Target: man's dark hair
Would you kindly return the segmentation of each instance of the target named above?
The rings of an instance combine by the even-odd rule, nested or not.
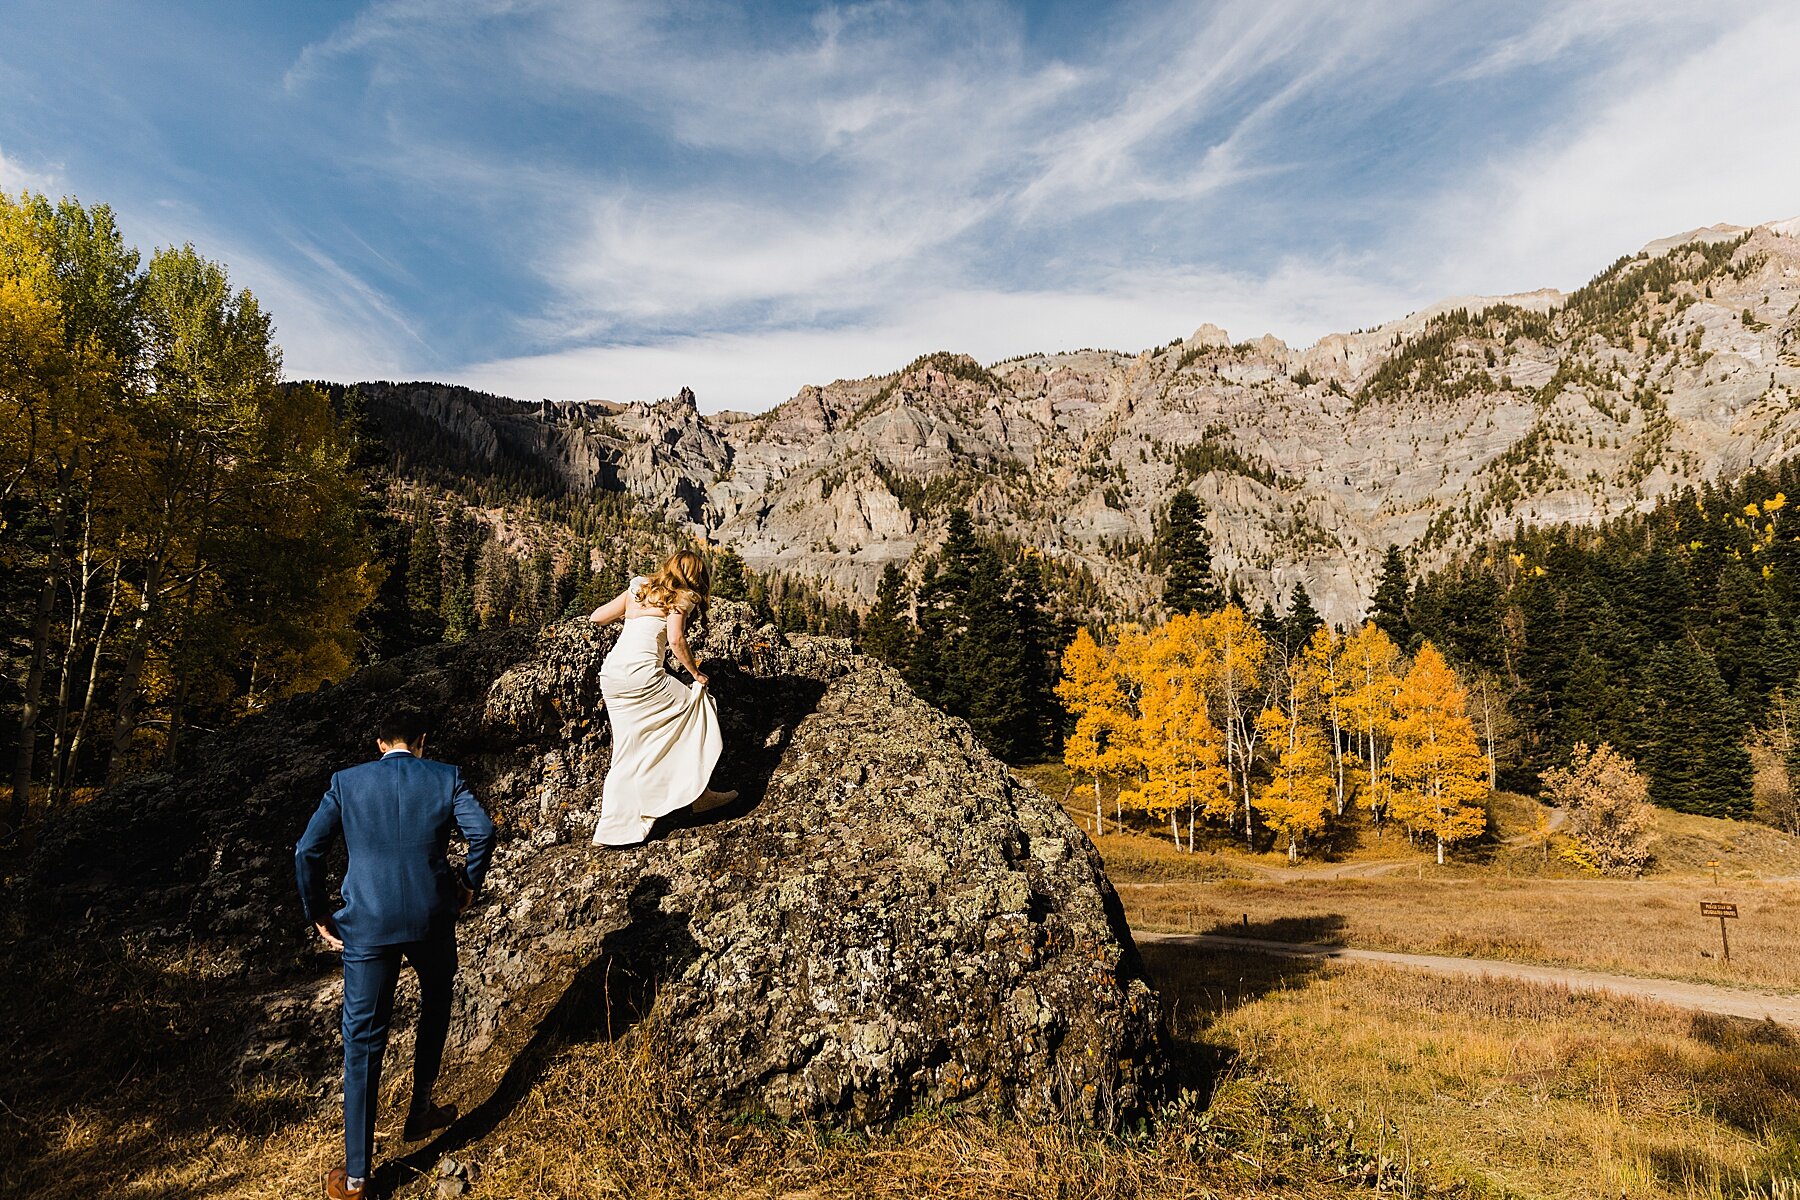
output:
[[[428,731],[426,717],[414,708],[402,706],[394,708],[385,713],[377,725],[376,734],[378,740],[389,744],[402,743],[410,747],[416,747],[419,741]]]

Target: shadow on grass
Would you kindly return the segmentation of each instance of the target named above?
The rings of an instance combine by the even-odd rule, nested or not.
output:
[[[1223,921],[1204,932],[1212,935],[1303,944],[1344,945],[1344,933],[1348,920],[1340,914],[1316,914],[1303,916],[1251,919],[1243,913],[1237,921]]]
[[[1171,1085],[1192,1091],[1208,1104],[1219,1081],[1231,1070],[1237,1059],[1237,1049],[1218,1040],[1213,1030],[1220,1017],[1274,992],[1307,985],[1326,965],[1323,959],[1284,956],[1175,941],[1142,942],[1139,947],[1147,976],[1163,999],[1171,1056]],[[1275,936],[1271,931],[1280,921],[1213,931],[1272,940],[1313,940]],[[1299,923],[1321,937],[1341,935],[1343,917],[1332,916]]]

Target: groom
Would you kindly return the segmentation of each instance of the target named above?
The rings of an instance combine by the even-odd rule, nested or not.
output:
[[[455,921],[480,888],[495,842],[494,826],[454,766],[422,759],[426,728],[422,715],[409,709],[395,709],[375,729],[379,759],[337,773],[295,849],[296,872],[305,914],[327,945],[341,953],[344,973],[342,1018],[346,1161],[328,1175],[326,1193],[330,1200],[356,1200],[370,1173],[382,1061],[401,961],[410,962],[418,978],[420,994],[411,1104],[403,1136],[412,1142],[449,1123],[455,1112],[429,1102],[448,1031],[453,983],[457,967]],[[341,832],[348,852],[340,909],[331,913],[323,869],[327,849]],[[467,842],[466,862],[459,872],[449,864],[445,852],[453,825]]]

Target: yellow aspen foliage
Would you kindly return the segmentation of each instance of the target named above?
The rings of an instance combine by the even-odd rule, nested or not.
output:
[[[1301,843],[1325,829],[1333,803],[1333,767],[1315,709],[1319,698],[1301,676],[1293,680],[1285,702],[1272,705],[1259,714],[1257,723],[1272,757],[1270,778],[1261,791],[1260,804],[1267,825],[1285,840],[1290,861],[1297,859]]]
[[[1202,816],[1229,816],[1233,808],[1230,774],[1225,765],[1225,741],[1208,712],[1208,686],[1218,664],[1206,636],[1206,619],[1196,614],[1174,616],[1166,625],[1121,643],[1121,654],[1129,656],[1136,693],[1135,749],[1142,775],[1134,802],[1155,817],[1168,820],[1177,846],[1182,842],[1176,814],[1187,813],[1189,850],[1194,849],[1197,823]]]
[[[1438,863],[1443,863],[1446,847],[1478,836],[1485,827],[1484,801],[1488,793],[1486,764],[1467,713],[1467,695],[1453,671],[1431,642],[1424,643],[1395,695],[1391,750],[1387,760],[1391,777],[1393,815],[1414,830],[1435,837]]]
[[[1362,800],[1378,825],[1390,809],[1391,789],[1386,772],[1386,759],[1393,732],[1396,696],[1399,690],[1400,650],[1386,633],[1371,622],[1345,637],[1339,657],[1346,677],[1340,701],[1350,731],[1356,743],[1361,768]]]
[[[1057,694],[1076,722],[1064,746],[1064,764],[1073,774],[1092,776],[1095,808],[1095,833],[1104,833],[1101,781],[1104,775],[1118,775],[1133,766],[1129,733],[1133,718],[1119,673],[1116,650],[1100,645],[1085,628],[1078,630],[1062,657],[1062,677],[1056,687]]]
[[[1204,647],[1205,683],[1214,724],[1222,731],[1228,787],[1236,797],[1226,815],[1241,801],[1244,812],[1244,833],[1247,843],[1254,839],[1251,774],[1254,765],[1258,732],[1250,716],[1255,711],[1253,698],[1263,681],[1269,655],[1269,641],[1241,608],[1233,604],[1198,620],[1197,637]]]
[[[1348,792],[1343,744],[1348,714],[1344,701],[1353,688],[1353,678],[1344,657],[1346,641],[1329,626],[1322,626],[1309,641],[1294,666],[1292,687],[1302,689],[1316,699],[1316,717],[1322,728],[1330,764],[1333,806],[1337,815],[1342,815],[1346,807]]]
[[[1168,819],[1176,846],[1182,844],[1176,816],[1185,810],[1189,821],[1189,849],[1193,847],[1195,819],[1199,816],[1229,816],[1233,809],[1229,777],[1224,765],[1222,737],[1208,715],[1205,694],[1189,680],[1167,677],[1151,680],[1142,697],[1139,724],[1143,754],[1143,779],[1137,790],[1137,804],[1155,817]]]

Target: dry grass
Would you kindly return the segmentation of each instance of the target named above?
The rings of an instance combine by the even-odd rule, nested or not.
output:
[[[1509,983],[1462,981],[1156,946],[1148,962],[1170,1005],[1179,1095],[1118,1136],[1052,1125],[1029,1127],[950,1109],[922,1114],[887,1132],[842,1132],[764,1121],[708,1122],[659,1089],[653,1056],[615,1043],[578,1041],[550,1051],[506,1106],[384,1177],[399,1195],[417,1195],[440,1152],[479,1166],[474,1196],[993,1200],[1002,1197],[1126,1198],[1369,1195],[1372,1182],[1397,1195],[1765,1196],[1790,1166],[1781,1156],[1800,1134],[1800,1060],[1788,1035],[1743,1023],[1693,1020],[1668,1009]],[[222,1081],[220,1055],[204,1036],[207,1009],[186,990],[199,964],[122,961],[53,974],[37,1011],[8,1008],[41,1052],[15,1058],[25,1074],[6,1083],[0,1195],[166,1197],[199,1192],[257,1200],[312,1195],[339,1148],[337,1120],[294,1091],[242,1091]],[[86,1024],[112,1009],[115,1023]]]
[[[401,1147],[378,1145],[380,1194],[420,1195],[441,1153],[478,1165],[482,1176],[472,1195],[552,1197],[941,1197],[945,1200],[1019,1196],[1145,1198],[1266,1194],[1268,1187],[1294,1197],[1339,1195],[1360,1161],[1311,1131],[1318,1117],[1292,1096],[1252,1078],[1229,1081],[1209,1107],[1190,1102],[1165,1107],[1153,1123],[1115,1134],[1051,1125],[1025,1126],[972,1112],[936,1111],[884,1132],[850,1133],[761,1121],[719,1123],[698,1117],[658,1087],[655,1063],[642,1051],[607,1042],[570,1042],[527,1065],[523,1084],[488,1113],[473,1114],[441,1143],[400,1159]],[[296,1088],[246,1086],[232,1076],[230,1040],[210,1036],[236,999],[210,985],[205,963],[82,944],[54,956],[11,939],[0,950],[0,1011],[5,1011],[8,1073],[0,1079],[0,1195],[62,1198],[226,1195],[254,1200],[318,1195],[323,1174],[340,1156],[341,1130],[336,1114]],[[1203,1093],[1216,1085],[1217,1054],[1202,1046],[1180,1056],[1176,1077]],[[406,1082],[396,1079],[385,1089],[389,1112],[402,1100]]]
[[[1659,810],[1654,855],[1648,877],[1712,877],[1716,860],[1720,879],[1800,880],[1800,839],[1759,823],[1734,821]],[[1120,781],[1103,781],[1105,833],[1096,838],[1115,883],[1142,877],[1171,878],[1186,875],[1202,878],[1250,877],[1289,867],[1284,853],[1260,842],[1256,852],[1248,851],[1239,836],[1214,825],[1202,826],[1196,840],[1200,853],[1190,856],[1175,849],[1166,828],[1141,813],[1125,812],[1125,830],[1115,826],[1113,799]],[[1545,830],[1550,810],[1534,798],[1501,791],[1489,799],[1489,833],[1478,843],[1455,851],[1452,864],[1458,871],[1547,878],[1585,878],[1589,875],[1557,854],[1568,842],[1566,835]],[[1361,809],[1352,807],[1298,865],[1328,870],[1348,864],[1429,863],[1433,856],[1391,828],[1378,835]],[[1017,767],[1017,772],[1053,798],[1064,799],[1065,810],[1093,836],[1092,779],[1082,778],[1071,792],[1071,774],[1058,761]]]
[[[1314,941],[1375,949],[1502,959],[1782,991],[1800,990],[1800,942],[1793,934],[1800,884],[1729,882],[1715,889],[1709,881],[1512,879],[1471,875],[1438,875],[1422,866],[1420,879],[1409,872],[1372,879],[1120,885],[1119,892],[1135,929],[1232,933],[1294,941]],[[1735,900],[1742,916],[1731,924],[1732,961],[1720,959],[1718,922],[1698,913],[1702,898]]]
[[[1153,947],[1151,967],[1192,1007],[1177,1015],[1177,1026],[1238,1047],[1245,1068],[1264,1078],[1288,1079],[1301,1095],[1409,1160],[1425,1179],[1463,1178],[1477,1194],[1593,1198],[1793,1195],[1800,1182],[1800,1053],[1792,1034],[1777,1027],[1694,1016],[1659,1006],[1507,981],[1448,979],[1376,967],[1280,964],[1172,947]]]

